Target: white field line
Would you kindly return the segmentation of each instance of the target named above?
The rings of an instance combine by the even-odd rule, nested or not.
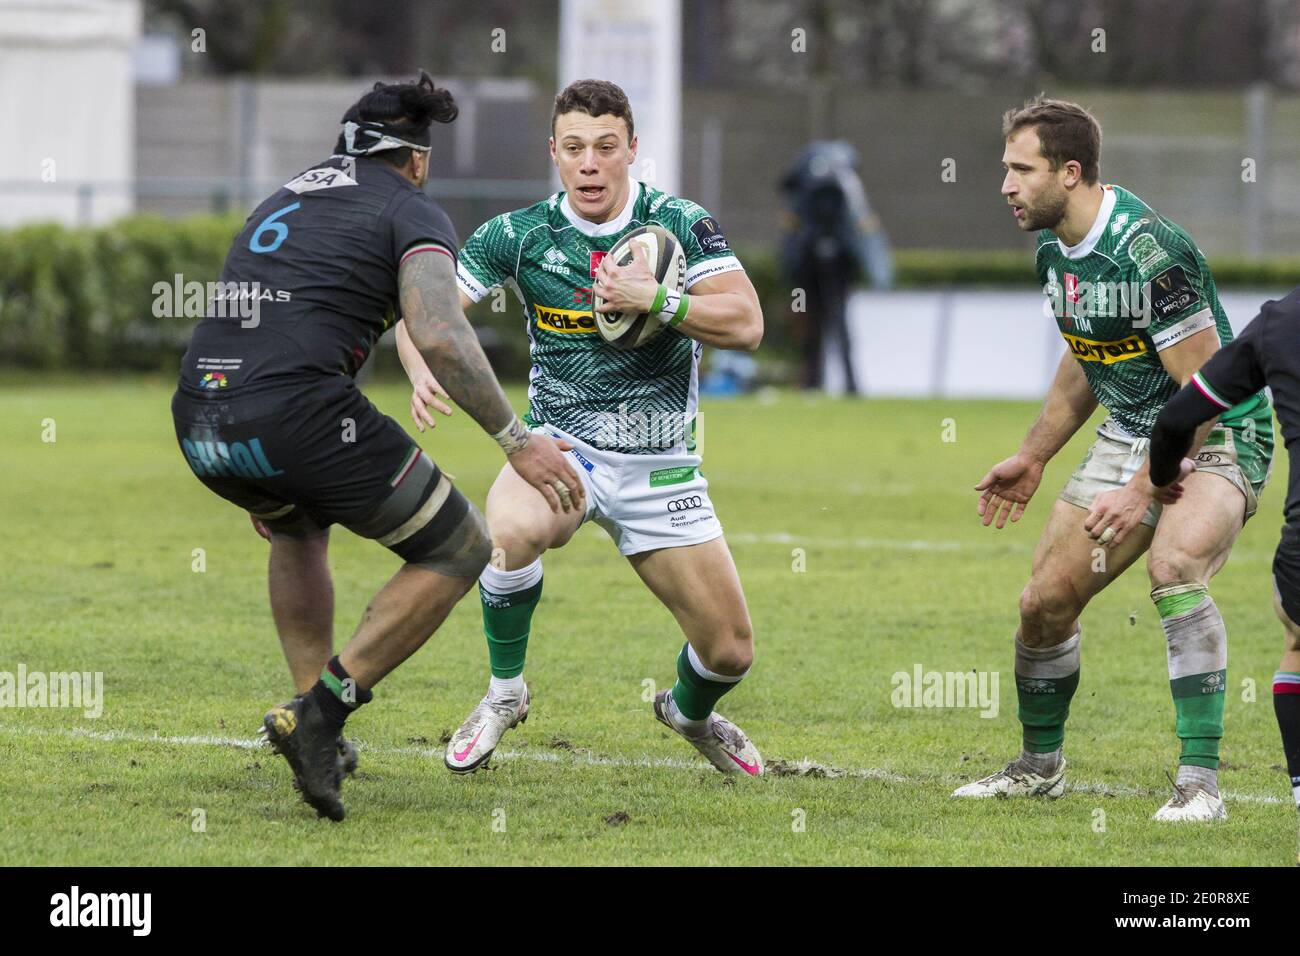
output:
[[[113,742],[185,746],[224,746],[250,750],[265,749],[260,739],[201,735],[167,736],[126,731],[95,731],[76,728],[64,729],[0,726],[0,733],[16,736],[43,736]],[[660,768],[695,771],[710,769],[707,763],[674,758],[631,758],[602,756],[578,748],[538,752],[497,751],[492,760],[628,768]],[[879,768],[840,769],[827,767],[807,760],[782,762],[791,774],[836,779],[841,777],[878,780],[907,785],[927,786],[939,783],[965,782],[964,778],[949,775],[932,779],[914,778]],[[1114,797],[1143,797],[1160,795],[1163,791],[1090,782],[1071,782],[1067,788],[1072,791]],[[359,752],[437,758],[443,757],[444,749],[417,746],[373,747],[354,740]],[[1227,802],[1266,804],[1291,804],[1280,797],[1223,790],[1222,795]]]

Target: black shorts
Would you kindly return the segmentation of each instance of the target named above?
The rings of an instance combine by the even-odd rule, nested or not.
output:
[[[1278,592],[1283,609],[1293,622],[1300,624],[1300,529],[1293,529],[1289,526],[1284,526],[1279,544],[1274,556],[1273,569],[1274,582]]]
[[[274,533],[307,537],[338,523],[363,536],[375,538],[409,561],[416,559],[460,524],[471,505],[395,421],[378,411],[349,378],[321,376],[244,395],[202,394],[181,387],[173,396],[172,409],[178,443],[193,473],[212,491],[250,513]]]

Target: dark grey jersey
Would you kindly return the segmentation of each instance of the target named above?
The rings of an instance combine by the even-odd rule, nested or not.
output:
[[[398,303],[398,270],[402,256],[422,248],[436,248],[455,259],[458,239],[448,217],[429,196],[386,163],[375,159],[335,156],[291,179],[256,208],[233,243],[223,268],[218,295],[195,330],[181,366],[181,389],[188,391],[241,391],[279,384],[306,375],[355,375],[377,339],[395,319]]]

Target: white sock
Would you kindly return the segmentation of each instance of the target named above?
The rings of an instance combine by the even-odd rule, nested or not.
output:
[[[517,701],[522,697],[525,687],[525,682],[522,674],[509,678],[499,678],[495,676],[491,676],[488,695],[491,700],[508,700]]]
[[[502,570],[487,564],[480,575],[479,584],[487,591],[497,594],[510,594],[525,590],[535,585],[541,580],[543,573],[541,559],[540,558],[521,568],[510,571]]]
[[[706,730],[708,725],[708,719],[694,720],[687,718],[679,710],[670,693],[666,702],[666,709],[670,722],[679,730],[689,735],[698,736]]]

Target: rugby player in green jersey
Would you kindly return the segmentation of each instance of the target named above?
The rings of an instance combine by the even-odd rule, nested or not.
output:
[[[1040,483],[1044,467],[1101,404],[1108,413],[1095,442],[1055,502],[1033,559],[1030,578],[1020,598],[1014,662],[1024,749],[1005,769],[955,790],[957,797],[1061,795],[1065,790],[1064,728],[1080,675],[1080,614],[1091,599],[1145,553],[1153,600],[1163,622],[1180,757],[1174,795],[1153,817],[1166,821],[1209,820],[1227,816],[1217,783],[1227,660],[1227,631],[1207,585],[1224,563],[1244,522],[1255,510],[1270,469],[1273,440],[1269,402],[1261,390],[1228,409],[1195,433],[1197,467],[1163,497],[1180,503],[1166,517],[1148,476],[1148,448],[1153,422],[1162,407],[1232,335],[1204,257],[1186,232],[1125,189],[1099,184],[1100,127],[1088,112],[1074,103],[1038,98],[1003,116],[1005,178],[1001,189],[1021,230],[1038,232],[1036,271],[1067,347],[1041,411],[1016,454],[993,467],[978,485],[983,525],[1018,520]]]
[[[496,217],[480,227],[463,246],[457,267],[461,301],[465,308],[507,282],[521,298],[532,361],[526,424],[557,439],[572,456],[587,493],[583,508],[559,510],[563,495],[544,494],[504,467],[489,492],[486,509],[495,555],[479,579],[491,671],[489,690],[448,743],[444,764],[455,773],[472,772],[489,758],[505,731],[527,718],[530,702],[523,672],[531,621],[542,591],[542,552],[565,545],[586,519],[604,526],[649,589],[671,612],[687,638],[676,660],[677,682],[654,698],[655,717],[689,741],[722,773],[762,774],[761,755],[740,729],[713,708],[747,674],[753,655],[750,619],[740,581],[707,491],[694,443],[699,361],[703,347],[754,350],[762,339],[763,321],[757,294],[717,223],[703,208],[628,177],[638,149],[631,110],[623,90],[608,81],[584,80],[568,87],[556,97],[549,150],[564,189],[540,203]],[[661,290],[642,257],[621,268],[604,256],[628,231],[656,223],[678,238],[686,254],[685,294],[655,317],[671,326],[638,348],[620,351],[601,337],[592,314],[593,287],[609,311],[650,312]],[[428,406],[447,412],[440,387],[398,324],[399,353],[414,386],[411,411],[417,427],[434,424]]]

